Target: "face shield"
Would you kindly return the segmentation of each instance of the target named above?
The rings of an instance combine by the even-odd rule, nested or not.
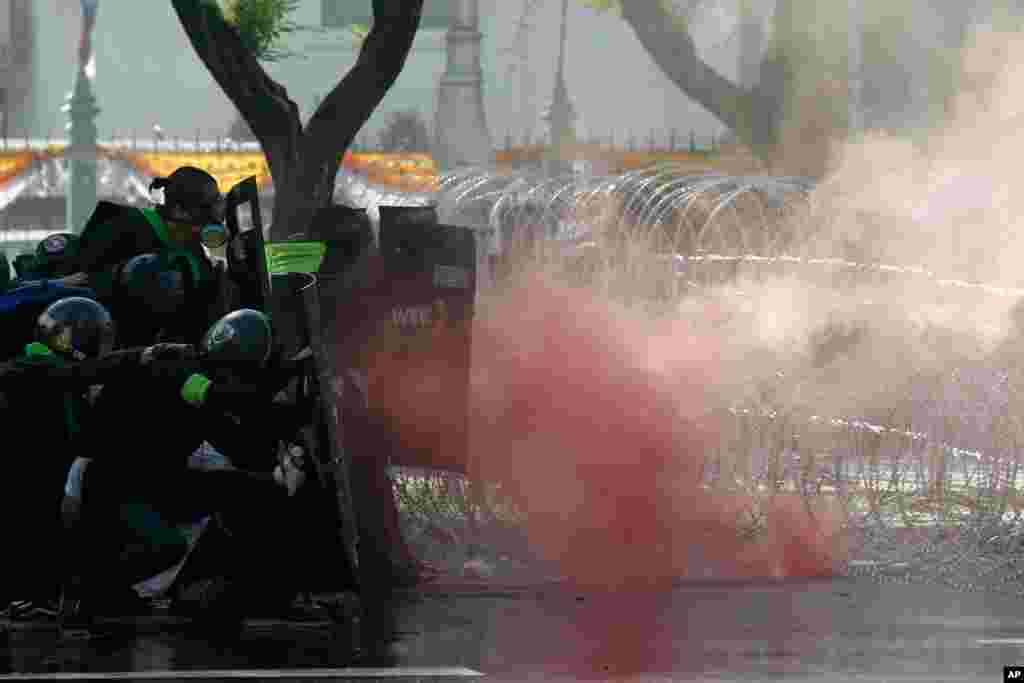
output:
[[[225,246],[230,240],[230,235],[225,225],[226,201],[220,194],[216,193],[209,196],[194,199],[186,204],[176,206],[171,219],[191,226],[191,234],[193,238],[197,238],[206,248],[215,249]]]
[[[226,207],[225,199],[217,193],[216,197],[195,206],[193,214],[194,218],[193,225],[198,226],[199,240],[204,246],[210,249],[215,249],[223,247],[229,242],[230,238],[227,228],[224,224]]]
[[[200,241],[207,249],[217,249],[225,246],[230,240],[227,228],[223,223],[209,223],[204,225],[200,229]]]

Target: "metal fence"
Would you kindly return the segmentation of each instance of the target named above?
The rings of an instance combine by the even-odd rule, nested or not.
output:
[[[930,581],[965,590],[985,590],[1020,596],[1024,556],[1024,425],[1008,368],[995,358],[951,359],[931,376],[920,378],[912,395],[895,397],[901,419],[892,425],[871,416],[815,414],[813,407],[769,400],[728,402],[720,408],[721,440],[705,457],[704,483],[707,488],[744,489],[756,502],[780,494],[799,494],[809,501],[828,498],[842,508],[846,532],[859,540],[845,571],[884,581]],[[442,180],[441,206],[447,219],[482,224],[481,234],[502,234],[506,242],[493,247],[498,253],[513,247],[519,232],[558,243],[563,230],[536,230],[536,224],[555,226],[573,219],[573,210],[611,198],[612,213],[602,216],[613,226],[636,228],[655,223],[680,225],[679,215],[697,215],[697,246],[711,249],[656,253],[639,271],[669,286],[630,288],[629,294],[655,292],[669,304],[689,297],[732,296],[780,280],[834,292],[852,299],[881,296],[957,303],[965,311],[996,298],[1007,308],[1024,297],[1024,290],[1005,283],[970,282],[920,267],[798,255],[801,243],[814,233],[814,211],[798,213],[799,226],[783,240],[762,240],[761,250],[752,251],[743,243],[759,231],[787,224],[766,221],[760,207],[809,206],[806,199],[813,185],[800,179],[698,175],[661,166],[611,178],[586,179],[471,170],[450,174]],[[555,255],[570,255],[595,244],[584,239],[563,239]],[[743,196],[758,199],[757,210],[734,210]],[[716,230],[713,221],[724,218],[738,229]]]
[[[664,130],[652,129],[647,131],[609,131],[604,134],[589,133],[580,135],[577,140],[581,144],[613,150],[633,152],[647,151],[676,153],[681,152],[715,152],[731,139],[727,136],[708,132],[699,132],[695,130],[675,129]],[[508,130],[496,140],[495,151],[511,151],[518,148],[543,147],[550,144],[550,136],[542,130],[523,130],[517,132]]]

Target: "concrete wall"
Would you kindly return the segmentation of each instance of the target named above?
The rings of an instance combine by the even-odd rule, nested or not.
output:
[[[212,134],[233,116],[234,107],[218,88],[190,47],[169,2],[150,2],[114,2],[100,3],[94,38],[96,61],[95,93],[101,110],[97,122],[102,138],[114,134],[129,135],[134,128],[142,136],[148,136],[154,123],[159,123],[164,129],[190,135],[198,128],[201,133]],[[37,38],[34,45],[35,74],[29,110],[19,123],[18,134],[26,129],[36,136],[62,135],[67,119],[60,109],[73,81],[81,22],[80,3],[73,0],[33,0]]]
[[[266,65],[268,73],[287,87],[289,94],[299,107],[303,120],[307,119],[315,109],[317,102],[333,88],[355,62],[358,55],[358,47],[347,29],[322,29],[318,31],[303,31],[293,35],[286,48],[302,55]],[[437,84],[444,70],[446,57],[445,32],[441,30],[420,30],[406,65],[395,86],[387,95],[363,132],[368,135],[375,135],[393,113],[398,111],[415,110],[421,113],[428,125],[432,125],[435,110]],[[300,25],[320,26],[320,0],[302,0],[292,19]]]
[[[612,132],[620,142],[631,131],[644,139],[652,129],[662,133],[675,129],[686,135],[691,129],[705,139],[723,130],[713,117],[679,91],[651,60],[626,23],[612,13],[600,14],[570,0],[567,31],[566,76],[568,89],[578,114],[580,133],[607,138]],[[515,29],[523,14],[523,5],[531,0],[480,0],[485,38],[485,71],[488,75],[486,98],[488,119],[495,140],[500,142],[509,131],[517,141],[523,130],[541,126],[540,113],[550,102],[557,66],[561,3],[554,0],[543,1],[529,19],[533,27],[520,33]],[[729,77],[736,77],[738,57],[733,43],[715,47],[733,27],[728,19],[720,24],[710,17],[696,30],[704,56]]]
[[[234,117],[234,109],[195,56],[169,2],[101,2],[94,36],[97,71],[94,88],[101,111],[97,120],[101,136],[138,134],[147,137],[156,122],[169,134],[192,137],[197,131],[203,136],[224,134]],[[567,71],[570,92],[582,116],[582,127],[605,136],[614,130],[619,137],[632,130],[645,137],[650,130],[693,129],[704,137],[720,130],[709,115],[684,97],[654,66],[626,25],[614,16],[597,14],[571,1]],[[532,19],[535,28],[523,34],[516,31],[524,0],[481,0],[486,115],[494,139],[500,142],[509,131],[518,139],[524,130],[536,127],[552,90],[557,53],[559,2],[543,2]],[[36,66],[32,92],[25,114],[14,121],[14,134],[61,135],[67,119],[60,110],[72,81],[81,22],[79,4],[73,0],[33,0],[35,23],[34,59]],[[354,62],[358,51],[346,30],[323,30],[299,32],[288,46],[303,56],[266,66],[269,73],[284,84],[306,118],[312,112],[318,97],[326,93]],[[425,30],[419,34],[405,71],[367,127],[367,134],[375,134],[394,111],[416,109],[433,125],[438,82],[445,66],[445,42],[442,30]],[[301,24],[319,26],[319,0],[302,0],[294,19]],[[715,52],[724,72],[734,76],[736,55],[720,49]]]
[[[8,119],[6,123],[9,130],[11,124],[24,118],[24,112],[28,109],[26,101],[31,90],[34,70],[32,43],[34,37],[32,29],[34,19],[31,0],[5,0],[0,6],[0,86],[6,99],[5,107]]]
[[[235,117],[235,110],[194,53],[169,2],[113,2],[100,5],[94,37],[96,60],[95,94],[101,110],[97,122],[101,137],[113,135],[130,136],[133,130],[141,137],[148,137],[157,122],[167,134],[193,137],[197,132],[204,137],[223,135]],[[60,109],[72,84],[81,23],[79,3],[72,0],[34,0],[37,32],[35,47],[36,74],[26,112],[14,122],[14,135],[60,136],[68,119]],[[304,56],[265,66],[269,74],[284,83],[306,119],[312,111],[317,97],[328,91],[354,62],[357,52],[347,31],[305,32],[289,45]],[[442,31],[427,31],[419,37],[405,73],[382,107],[386,110],[419,109],[431,120],[435,85],[444,67],[444,37]],[[294,18],[301,23],[319,24],[319,1],[305,0]]]
[[[686,135],[692,129],[705,138],[723,130],[707,112],[684,96],[654,65],[627,25],[615,15],[597,13],[570,0],[567,59],[568,88],[581,117],[579,124],[584,133],[606,136],[613,131],[621,141],[629,131],[645,137],[653,129],[663,133],[675,128]],[[542,127],[540,117],[552,94],[559,44],[560,3],[553,0],[544,1],[527,17],[532,27],[524,32],[516,28],[523,16],[524,0],[480,0],[486,118],[495,142],[500,144],[509,132],[517,142],[525,132]],[[306,57],[269,65],[268,71],[283,81],[305,115],[313,108],[316,95],[322,95],[356,59],[356,49],[346,31],[297,34],[290,47]],[[369,133],[378,130],[395,110],[417,109],[432,126],[436,104],[437,85],[446,65],[444,31],[422,30],[401,78],[366,128]],[[719,46],[733,25],[717,16],[708,16],[699,30],[706,56],[724,73],[734,78],[738,69],[735,41]],[[294,18],[301,24],[319,24],[319,0],[304,0]]]
[[[196,57],[167,0],[110,0],[101,3],[94,37],[97,65],[95,89],[101,111],[98,122],[101,136],[137,134],[148,137],[155,122],[170,134],[186,137],[224,135],[236,113]],[[663,139],[673,128],[686,137],[692,129],[702,144],[724,131],[711,115],[683,95],[653,63],[628,26],[613,13],[600,14],[570,0],[567,59],[567,85],[581,118],[579,124],[583,135],[615,136],[621,142],[632,132],[643,142],[653,129]],[[541,111],[549,104],[557,63],[560,4],[559,0],[480,0],[486,118],[494,141],[501,145],[508,133],[518,143],[526,131],[542,135]],[[81,22],[79,3],[74,0],[31,0],[34,27],[32,89],[21,115],[14,118],[12,134],[60,135],[67,119],[60,109],[72,81]],[[267,71],[285,85],[305,118],[355,61],[358,49],[346,29],[323,29],[296,33],[287,47],[303,56],[267,65]],[[446,62],[444,30],[420,32],[403,74],[363,132],[373,138],[394,111],[415,109],[433,126],[438,84]],[[924,37],[937,35],[938,14],[928,9],[931,0],[913,0],[922,7],[915,28],[923,36],[905,41],[903,58],[887,57],[864,74],[881,82],[900,81],[885,90],[885,111],[871,112],[874,122],[888,122],[888,117],[906,118],[907,81],[918,87],[914,77],[891,78],[896,63],[914,71],[921,64],[919,44],[932,46]],[[740,68],[735,17],[725,11],[731,3],[705,3],[713,9],[697,19],[695,32],[702,55],[727,77],[736,78]],[[320,27],[320,0],[301,0],[294,18],[301,25]],[[769,20],[774,1],[753,3],[763,23]],[[526,6],[536,6],[526,18],[529,29],[518,29]]]

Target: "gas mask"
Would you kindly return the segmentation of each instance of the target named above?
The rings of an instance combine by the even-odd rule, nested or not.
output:
[[[231,240],[227,229],[223,223],[206,223],[200,230],[200,241],[207,249],[217,249],[223,247]]]
[[[171,214],[171,220],[192,226],[192,235],[198,233],[199,240],[206,248],[217,249],[225,246],[230,240],[230,234],[224,223],[225,209],[225,199],[218,195],[205,201],[196,202],[186,206],[175,206]]]

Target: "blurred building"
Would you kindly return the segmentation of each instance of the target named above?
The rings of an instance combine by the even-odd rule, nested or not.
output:
[[[94,87],[101,111],[97,120],[101,137],[147,135],[157,123],[169,136],[226,135],[237,114],[194,54],[169,2],[112,2],[101,6],[94,37],[97,73]],[[651,134],[662,144],[674,130],[685,140],[693,130],[702,145],[724,130],[710,114],[679,91],[654,64],[627,24],[613,13],[598,13],[575,1],[570,2],[566,78],[584,136],[646,144]],[[491,135],[497,143],[541,138],[541,113],[553,93],[559,43],[560,3],[531,0],[479,0],[484,107]],[[5,76],[10,135],[40,137],[61,134],[66,121],[59,109],[70,86],[80,24],[78,4],[64,0],[4,0],[0,30],[11,55],[2,57],[18,84]],[[929,52],[954,44],[978,9],[959,11],[955,17],[929,0],[914,0],[884,28],[908,37],[885,54],[871,44],[864,51],[865,99],[873,120],[891,123],[930,85],[918,77]],[[288,48],[301,56],[266,65],[268,73],[282,81],[305,118],[356,59],[359,49],[349,26],[370,21],[372,0],[301,0],[293,18],[303,28],[290,37]],[[757,64],[769,41],[765,37],[774,2],[750,3],[746,0],[702,3],[692,23],[699,51],[719,72],[748,86],[756,78]],[[454,10],[451,0],[426,0],[423,24],[404,71],[367,126],[364,139],[372,144],[396,112],[416,111],[432,129],[441,78],[447,69],[447,32]],[[754,6],[754,21],[741,22],[743,3]],[[867,15],[871,16],[879,3],[862,0]],[[878,22],[868,18],[865,41]]]
[[[101,138],[147,136],[158,123],[168,136],[204,137],[227,134],[237,114],[193,52],[169,2],[111,2],[101,6],[94,36],[96,63],[95,95],[102,110],[97,118]],[[653,130],[663,137],[674,128],[685,137],[692,128],[704,140],[720,129],[711,116],[684,97],[652,63],[625,23],[613,15],[596,13],[573,1],[570,12],[567,81],[585,127],[593,134],[625,141],[631,134],[644,141]],[[551,97],[558,47],[558,3],[479,0],[485,117],[496,142],[510,135],[518,143],[525,134],[540,136],[540,113]],[[66,120],[60,109],[69,88],[80,26],[79,4],[60,0],[5,0],[3,6],[22,6],[33,70],[20,72],[29,86],[18,93],[19,111],[11,117],[10,135],[42,138],[61,135]],[[267,71],[284,84],[306,118],[355,60],[359,49],[348,27],[369,20],[371,0],[301,0],[293,18],[303,29],[292,35],[287,48],[301,56],[266,65]],[[372,144],[396,112],[417,111],[432,129],[440,80],[446,69],[448,27],[453,13],[448,0],[426,0],[424,20],[406,68],[367,126],[364,139]],[[734,45],[711,49],[726,74],[735,76],[736,60]],[[628,74],[609,83],[608,74]]]
[[[24,120],[25,113],[29,106],[29,94],[31,90],[33,75],[34,40],[35,35],[31,0],[5,0],[0,6],[0,139],[8,137],[18,122]]]

